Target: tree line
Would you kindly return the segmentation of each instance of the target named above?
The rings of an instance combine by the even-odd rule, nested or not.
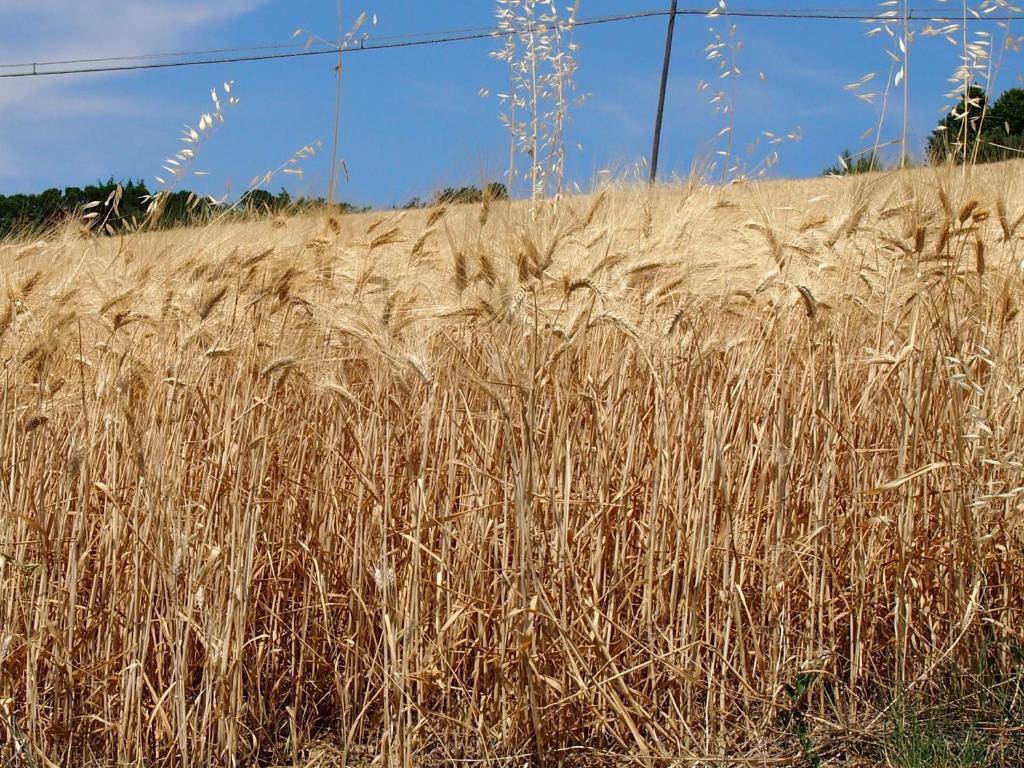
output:
[[[405,209],[414,209],[440,205],[465,204],[481,203],[485,198],[489,200],[504,200],[509,198],[509,192],[507,186],[499,182],[492,182],[484,185],[482,189],[475,186],[447,187],[435,193],[432,197],[425,201],[418,197],[414,197],[401,208]]]
[[[132,231],[142,228],[166,229],[205,221],[224,212],[224,208],[208,198],[187,189],[157,194],[150,191],[143,180],[116,181],[111,179],[82,187],[53,188],[37,194],[0,195],[0,237],[29,232],[47,232],[71,219],[79,219],[84,226],[107,234]],[[274,194],[262,188],[246,192],[228,214],[238,216],[292,213],[329,207],[327,201],[319,197],[293,197],[284,189]],[[366,210],[347,203],[336,203],[333,208],[339,212],[350,212]]]
[[[215,215],[224,215],[224,207],[187,189],[157,194],[150,191],[143,180],[116,181],[111,179],[82,187],[53,188],[37,194],[0,195],[0,237],[29,233],[44,233],[74,218],[98,233],[113,234],[146,228],[165,229],[205,222]],[[368,209],[344,202],[331,205],[322,197],[293,197],[284,189],[275,194],[263,189],[247,191],[229,212],[230,216],[258,216],[302,213],[311,210],[325,210],[329,207],[338,213],[360,212]],[[507,199],[509,195],[507,186],[493,181],[482,188],[470,186],[444,188],[426,200],[414,198],[401,207],[409,209],[438,205],[478,203],[487,198],[492,200]]]

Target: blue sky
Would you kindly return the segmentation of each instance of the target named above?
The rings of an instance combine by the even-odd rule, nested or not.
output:
[[[303,177],[275,177],[271,188],[285,186],[295,194],[322,195],[327,186],[334,86],[331,58],[314,58],[116,74],[0,80],[0,193],[28,192],[116,177],[144,177],[152,186],[163,159],[178,148],[178,130],[210,108],[209,89],[231,79],[240,101],[201,152],[196,168],[210,175],[188,180],[188,186],[212,194],[242,191],[251,178],[278,166],[303,145],[321,139],[326,151],[303,164]],[[338,194],[342,199],[378,206],[397,204],[443,187],[499,178],[506,163],[508,139],[497,119],[499,104],[478,95],[479,89],[507,90],[506,68],[488,57],[496,42],[487,40],[448,45],[352,54],[345,59],[341,152],[351,175]],[[875,70],[882,81],[889,71],[885,37],[864,38],[865,24],[849,22],[736,19],[743,75],[736,83],[736,147],[745,146],[763,130],[783,135],[800,128],[801,142],[780,144],[776,176],[817,175],[845,147],[865,147],[860,135],[878,121],[878,105],[865,104],[842,87]],[[0,63],[291,42],[291,32],[301,27],[328,38],[338,34],[335,0],[106,0],[101,4],[70,0],[4,0],[0,7]],[[569,125],[570,179],[586,187],[599,171],[626,172],[649,153],[665,23],[661,17],[579,29],[577,88],[592,95]],[[686,175],[694,161],[714,151],[713,138],[724,124],[696,85],[718,75],[704,50],[724,24],[697,16],[679,20],[662,149],[662,171]],[[493,0],[345,0],[346,24],[362,11],[378,16],[369,38],[493,25]],[[918,149],[940,115],[959,52],[943,40],[918,38],[911,50],[911,140]],[[877,8],[864,0],[729,0],[732,8]],[[669,0],[581,0],[582,18],[666,7]],[[1016,85],[1021,59],[1014,53],[1006,58],[999,75],[1001,86]],[[887,139],[899,129],[901,96],[888,116]],[[710,0],[681,0],[681,7],[712,7]],[[999,33],[994,23],[977,27]],[[916,7],[942,7],[923,0]]]

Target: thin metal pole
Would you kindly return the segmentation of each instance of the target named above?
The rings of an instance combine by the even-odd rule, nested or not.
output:
[[[661,79],[658,108],[656,116],[650,168],[650,183],[655,183],[657,175],[659,155],[667,88],[671,59],[678,0],[672,0],[669,16],[662,74]]]

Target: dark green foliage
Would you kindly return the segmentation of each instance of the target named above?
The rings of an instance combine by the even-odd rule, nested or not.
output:
[[[349,213],[362,213],[371,209],[367,206],[360,206],[344,202],[337,202],[330,206],[326,199],[322,197],[311,198],[307,197],[293,198],[289,203],[283,206],[271,207],[272,211],[276,210],[277,213],[298,214],[314,211],[326,211],[330,208],[329,212],[342,214]]]
[[[249,213],[260,214],[276,213],[290,204],[290,196],[282,189],[282,196],[276,197],[270,192],[262,189],[256,189],[248,192],[241,198],[241,207]]]
[[[509,198],[509,192],[507,187],[505,184],[498,182],[491,182],[485,188],[489,195],[490,199],[495,200],[505,200]]]
[[[469,187],[455,188],[449,187],[442,190],[433,197],[433,205],[448,204],[460,204],[477,203],[481,201],[483,196],[481,190],[476,187]]]
[[[212,207],[208,199],[199,197],[193,192],[182,190],[176,192],[168,193],[164,201],[161,215],[155,226],[165,229],[197,222],[203,220],[211,211]],[[138,221],[142,222],[144,217],[139,217]]]
[[[459,188],[447,187],[435,194],[427,205],[443,205],[481,203],[486,195],[491,200],[504,200],[509,198],[508,188],[500,182],[490,182],[482,189],[475,186],[468,186]],[[423,202],[417,197],[408,203],[404,208],[412,208],[425,207]]]
[[[823,175],[830,176],[841,176],[865,173],[882,170],[881,164],[874,153],[860,154],[855,158],[849,149],[845,149],[841,154],[838,162],[825,170]]]
[[[29,233],[43,233],[72,218],[78,217],[98,234],[113,234],[134,230],[146,221],[153,195],[142,180],[120,182],[121,191],[117,204],[113,204],[119,184],[112,179],[82,188],[50,189],[37,194],[0,195],[0,237]],[[160,216],[150,221],[148,225],[163,229],[203,222],[216,210],[209,199],[185,189],[168,193],[160,201]],[[327,202],[322,198],[293,198],[284,188],[276,195],[258,188],[245,194],[233,214],[262,215],[300,212],[327,207]],[[344,213],[365,210],[346,203],[335,205],[337,212]]]
[[[987,95],[984,89],[978,86],[971,86],[966,97],[961,97],[960,101],[943,119],[930,136],[927,147],[928,158],[933,162],[941,162],[951,157],[960,159],[972,157],[976,146],[982,124],[982,118],[987,109]]]
[[[1024,88],[1011,88],[1006,91],[993,103],[986,119],[985,130],[998,134],[1017,136],[1024,134]]]
[[[0,195],[0,237],[27,231],[44,231],[56,226],[74,214],[82,211],[85,205],[95,202],[104,203],[115,192],[119,184],[112,179],[84,187],[68,187],[62,191],[54,188],[38,194],[17,194],[9,196]],[[133,221],[142,221],[146,211],[146,198],[150,194],[143,181],[128,181],[121,185],[122,191],[117,213],[109,212],[93,218],[102,220],[116,230],[125,228]]]
[[[971,86],[968,99],[963,99],[940,123],[929,139],[927,150],[929,159],[933,162],[943,162],[950,159],[955,162],[974,161],[984,163],[1020,157],[1024,148],[1024,88],[1010,88],[989,106],[986,90],[977,86]]]

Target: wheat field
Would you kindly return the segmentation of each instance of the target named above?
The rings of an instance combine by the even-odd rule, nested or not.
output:
[[[0,244],[0,399],[0,746],[6,765],[673,765],[884,764],[884,734],[907,705],[954,695],[965,713],[998,699],[1002,714],[984,719],[991,765],[1020,758],[1024,628],[1024,328],[1021,320],[1024,165],[1012,164],[726,186],[609,186],[590,196],[336,217],[318,215],[98,238],[69,227],[39,240]]]

